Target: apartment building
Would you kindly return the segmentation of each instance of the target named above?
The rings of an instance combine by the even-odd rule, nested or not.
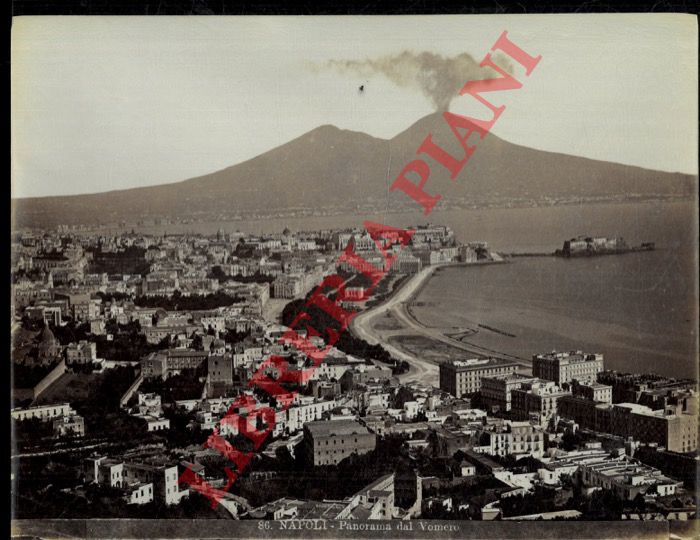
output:
[[[85,434],[85,427],[84,418],[79,415],[72,415],[68,416],[64,416],[53,420],[53,427],[54,437],[83,437]]]
[[[110,487],[117,488],[122,487],[123,481],[123,474],[124,464],[122,460],[108,458],[107,456],[88,457],[84,462],[84,471],[86,483],[97,483],[101,485],[106,485]]]
[[[35,406],[27,408],[16,408],[11,410],[11,417],[16,420],[25,420],[35,418],[44,421],[52,420],[59,417],[75,415],[75,411],[72,408],[69,403],[63,403],[59,404],[55,404],[39,406]]]
[[[528,419],[531,415],[535,415],[541,422],[546,422],[553,416],[557,414],[557,403],[559,399],[565,396],[571,395],[570,392],[562,390],[555,382],[539,379],[533,379],[522,384],[520,388],[512,390],[512,411],[515,418],[522,419]]]
[[[655,411],[644,405],[625,403],[613,405],[611,433],[625,437],[630,437],[643,442],[656,442],[671,451],[682,452],[696,451],[698,447],[698,415],[688,413],[680,413],[671,407]]]
[[[217,355],[213,354],[207,358],[207,370],[211,383],[214,384],[219,383],[229,385],[233,383],[234,359],[232,354]]]
[[[154,352],[141,359],[141,365],[142,373],[145,379],[156,378],[166,379],[170,375],[184,369],[197,369],[204,365],[209,355],[207,352],[190,349],[170,349],[172,350]]]
[[[309,397],[303,397],[297,396],[298,403],[290,407],[285,411],[277,414],[273,435],[283,434],[281,433],[293,434],[301,430],[307,423],[319,420],[323,417],[323,414],[330,411],[339,405],[336,400],[319,400]]]
[[[654,486],[659,496],[667,496],[676,494],[676,488],[683,484],[663,475],[659,470],[641,463],[624,455],[617,457],[604,457],[597,460],[581,463],[578,472],[578,479],[585,486],[612,490],[620,497],[626,500],[632,500],[639,494],[643,494]]]
[[[178,504],[182,498],[189,495],[189,490],[179,490],[178,478],[179,474],[177,465],[172,465],[164,463],[154,463],[134,461],[125,461],[123,469],[123,479],[126,485],[136,483],[153,484],[153,490],[154,498],[164,501],[166,505]]]
[[[82,340],[77,343],[70,343],[65,350],[67,364],[84,364],[93,362],[97,360],[96,343]]]
[[[508,373],[504,375],[486,376],[481,378],[480,398],[482,405],[490,410],[496,410],[506,412],[511,411],[512,401],[512,391],[518,389],[525,383],[535,380],[534,378],[514,373]]]
[[[543,430],[539,427],[526,422],[506,421],[501,423],[489,425],[479,430],[479,446],[472,448],[475,452],[504,457],[512,455],[518,458],[529,456],[539,458],[543,456],[545,443]]]
[[[575,379],[581,382],[595,382],[598,374],[604,370],[604,359],[602,354],[591,354],[577,351],[569,352],[553,352],[533,356],[533,376],[553,381],[560,385],[564,383],[569,383]]]
[[[414,274],[420,272],[423,266],[422,262],[419,258],[408,252],[400,252],[397,256],[394,262],[390,268],[390,273],[395,274],[395,273],[404,274]]]
[[[146,422],[147,432],[167,430],[170,428],[170,420],[164,417],[161,402],[161,396],[154,393],[146,393],[138,392],[138,404],[129,411],[131,415],[142,419]]]
[[[94,456],[85,460],[84,465],[85,481],[122,489],[126,500],[130,503],[144,504],[155,499],[161,500],[167,505],[178,504],[181,499],[189,495],[189,490],[180,490],[178,482],[178,468],[176,464],[165,463],[161,460],[149,461],[144,460],[116,459],[105,456]]]
[[[517,367],[515,363],[495,358],[486,358],[482,359],[454,360],[443,362],[439,367],[440,389],[451,394],[456,397],[473,394],[481,390],[481,378],[515,373]]]
[[[376,443],[376,435],[354,420],[337,420],[333,421],[318,421],[307,423],[304,427],[304,445],[307,459],[314,465],[334,465],[353,454],[365,454],[375,449]]]
[[[273,283],[273,294],[275,298],[293,299],[301,295],[304,287],[304,280],[302,274],[285,274],[277,277]]]
[[[583,398],[601,403],[612,403],[612,392],[613,390],[611,386],[595,382],[581,383],[577,381],[574,381],[571,388],[574,396],[584,397]]]
[[[672,407],[658,410],[653,410],[646,406],[634,403],[622,403],[613,405],[597,402],[574,396],[568,396],[559,400],[558,407],[560,416],[576,421],[581,428],[607,433],[627,438],[631,437],[635,440],[646,443],[656,443],[670,451],[677,452],[696,451],[698,444],[698,415],[690,412],[683,412]]]

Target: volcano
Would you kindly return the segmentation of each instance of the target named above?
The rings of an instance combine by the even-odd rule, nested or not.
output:
[[[400,191],[388,192],[391,182],[407,163],[416,158],[416,150],[428,133],[432,133],[434,141],[460,159],[463,152],[441,115],[435,113],[422,118],[391,139],[380,139],[364,133],[323,125],[251,159],[205,175],[174,183],[93,194],[16,199],[12,200],[14,227],[51,227],[61,224],[81,224],[90,225],[136,221],[155,218],[213,218],[224,215],[261,217],[284,213],[319,211],[351,214],[380,207],[392,210],[415,209],[415,203]],[[696,176],[665,172],[533,149],[510,143],[489,133],[455,180],[451,179],[447,170],[431,162],[432,173],[425,190],[444,195],[438,206],[467,207],[543,204],[663,197],[691,197],[695,194]]]

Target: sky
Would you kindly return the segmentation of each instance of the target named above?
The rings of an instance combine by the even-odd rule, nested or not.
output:
[[[498,93],[506,109],[492,130],[496,136],[525,146],[668,171],[698,174],[697,19],[689,15],[657,14],[517,15],[513,16],[219,17],[18,17],[12,21],[12,197],[28,197],[90,193],[180,181],[240,163],[326,123],[388,139],[435,110],[432,101],[407,77],[400,81],[373,69],[338,69],[345,60],[369,66],[378,59],[390,62],[401,54],[417,55],[425,52],[447,58],[467,54],[479,62],[505,29],[513,42],[541,61],[520,90]],[[453,99],[450,110],[460,111],[468,96]]]

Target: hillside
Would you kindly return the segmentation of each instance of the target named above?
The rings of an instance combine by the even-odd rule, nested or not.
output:
[[[441,116],[434,113],[423,118],[389,141],[327,125],[319,127],[285,144],[249,160],[210,174],[171,184],[76,196],[30,198],[13,200],[15,226],[52,226],[62,223],[81,223],[86,224],[126,222],[157,217],[260,216],[314,209],[349,213],[387,206],[393,209],[412,208],[415,204],[399,191],[387,195],[388,186],[401,169],[414,158],[417,147],[429,132],[433,132],[433,140],[459,157],[461,150]],[[689,175],[662,172],[532,149],[510,143],[491,134],[479,143],[477,151],[453,183],[445,170],[434,164],[427,191],[444,195],[443,203],[453,206],[498,205],[524,202],[538,204],[582,198],[587,200],[664,196],[693,196],[696,179]]]

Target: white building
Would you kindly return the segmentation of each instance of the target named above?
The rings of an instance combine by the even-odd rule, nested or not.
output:
[[[26,408],[16,408],[11,410],[11,417],[16,420],[25,420],[35,418],[45,421],[51,420],[59,417],[76,415],[76,413],[71,407],[69,403],[63,403],[61,404],[56,404],[37,406]]]

